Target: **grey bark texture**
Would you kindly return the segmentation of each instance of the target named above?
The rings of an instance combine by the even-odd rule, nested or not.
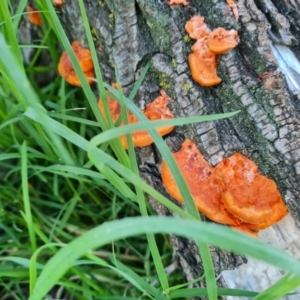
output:
[[[113,66],[117,67],[122,84],[128,91],[133,86],[146,63],[151,59],[152,65],[136,97],[136,103],[142,108],[156,97],[161,87],[172,97],[169,106],[176,117],[213,114],[241,110],[236,117],[215,122],[208,122],[179,127],[166,139],[172,150],[178,149],[184,137],[194,140],[210,163],[214,165],[235,152],[242,152],[255,161],[259,167],[261,173],[275,180],[290,211],[297,236],[300,223],[300,210],[299,206],[300,180],[300,100],[299,96],[300,74],[299,62],[300,56],[300,0],[236,0],[239,13],[239,21],[235,20],[231,10],[224,0],[190,0],[188,7],[178,6],[171,9],[166,1],[150,0],[86,0],[85,4],[99,59],[105,80],[110,83],[115,81]],[[202,87],[193,81],[186,59],[194,42],[187,39],[184,25],[194,14],[204,16],[207,24],[212,29],[219,27],[238,30],[240,37],[240,46],[218,58],[218,73],[222,80],[221,84],[211,88]],[[175,258],[179,263],[187,280],[192,280],[202,275],[203,271],[200,257],[194,243],[171,235]],[[160,156],[154,145],[141,149],[137,149],[141,174],[144,179],[158,190],[167,195],[162,185],[160,175]],[[66,0],[64,8],[57,8],[58,15],[71,41],[78,39],[83,45],[87,44],[77,1]],[[246,262],[245,258],[216,249],[211,249],[217,275],[223,270],[233,269]],[[172,213],[152,199],[148,199],[158,215],[169,215]],[[226,283],[221,279],[221,285]]]

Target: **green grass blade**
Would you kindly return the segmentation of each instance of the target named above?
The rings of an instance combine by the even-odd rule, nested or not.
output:
[[[11,50],[14,54],[14,56],[19,67],[19,68],[23,68],[22,59],[22,58],[20,50],[17,39],[17,34],[13,25],[12,19],[8,8],[8,0],[3,0],[0,6],[0,20],[4,20],[6,22],[0,27],[4,27],[3,31],[7,40],[7,43],[11,46]]]
[[[15,16],[13,16],[12,20],[14,28],[14,30],[16,33],[19,27],[19,24],[24,12],[25,8],[27,4],[27,0],[21,0],[19,3],[15,13]],[[18,46],[21,48],[21,45]]]
[[[163,290],[167,290],[169,287],[168,279],[166,275],[159,251],[156,242],[155,238],[153,234],[147,234],[147,238],[150,251],[153,259],[160,284]],[[126,136],[129,148],[128,150],[131,167],[132,171],[138,176],[139,172],[137,161],[131,135]],[[136,194],[140,210],[142,216],[148,216],[146,201],[142,189],[137,185],[135,185]],[[128,124],[127,112],[126,108],[124,104],[124,97],[122,92],[118,74],[117,70],[115,70],[117,81],[118,86],[119,98],[121,104],[122,110],[122,116],[124,120],[125,124]],[[151,64],[149,62],[148,65],[144,68],[144,72],[143,76],[139,82],[135,86],[138,88],[142,82],[143,78],[146,74],[147,70]],[[134,97],[134,93],[132,96]]]
[[[144,79],[149,68],[151,64],[151,61],[147,61],[149,62],[145,65],[145,67],[142,72],[134,86],[128,98],[129,100],[133,101],[135,96],[139,89]]]
[[[58,281],[74,262],[86,253],[91,250],[116,240],[147,233],[159,233],[174,234],[193,239],[231,251],[248,255],[300,276],[300,262],[285,252],[272,246],[220,225],[200,222],[191,220],[180,220],[176,218],[166,217],[136,217],[104,223],[104,224],[92,229],[74,240],[56,253],[45,266],[37,281],[32,294],[29,300],[41,300],[46,294]]]
[[[30,286],[29,289],[30,295],[32,294],[37,280],[37,270],[39,265],[37,262],[38,255],[39,255],[41,251],[45,249],[50,248],[57,246],[57,247],[61,247],[61,245],[56,243],[50,243],[48,244],[43,246],[37,249],[33,254],[30,260],[29,266],[29,270],[30,282],[29,281]]]
[[[124,277],[128,279],[131,283],[139,287],[139,288],[144,294],[146,290],[147,291],[153,296],[152,299],[157,300],[155,299],[167,300],[167,298],[160,293],[162,292],[159,291],[144,280],[137,274],[132,270],[125,265],[115,259],[112,259],[115,265],[117,270],[122,272]]]
[[[188,288],[186,289],[180,289],[175,291],[171,291],[170,294],[170,298],[173,299],[184,298],[188,297],[189,298],[202,296],[206,296],[208,295],[207,290],[206,288]],[[254,297],[259,294],[256,292],[238,289],[220,288],[217,289],[219,297],[220,296],[224,296],[243,297]],[[268,298],[268,300],[272,299],[276,299],[274,298]]]
[[[86,150],[88,149],[88,143],[84,138],[77,134],[67,127],[56,121],[47,116],[45,113],[42,113],[31,107],[30,107],[25,111],[24,115],[41,124],[45,129],[45,127],[50,129],[66,139],[70,141],[81,149]]]
[[[261,300],[278,299],[285,295],[289,292],[295,289],[300,286],[300,277],[294,274],[288,273],[270,287],[257,295],[257,296],[252,299],[255,300]]]
[[[29,234],[29,236],[31,244],[31,248],[33,252],[36,250],[37,246],[36,242],[36,238],[34,230],[34,226],[32,218],[31,207],[29,196],[28,185],[27,161],[27,148],[25,140],[24,142],[21,149],[22,168],[21,171],[22,185],[22,189],[24,208],[25,219],[27,226]]]

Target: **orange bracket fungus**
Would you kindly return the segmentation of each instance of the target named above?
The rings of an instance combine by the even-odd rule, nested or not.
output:
[[[229,157],[222,160],[223,161],[215,167],[215,175],[222,188],[222,200],[227,209],[233,214],[248,224],[248,228],[255,230],[263,229],[268,227],[282,219],[288,212],[280,194],[274,181],[258,173],[258,166],[240,153],[236,153]]]
[[[231,9],[233,13],[235,20],[238,21],[239,15],[236,3],[232,0],[226,0],[226,1],[228,5]]]
[[[53,5],[62,7],[63,5],[64,7],[64,3],[63,0],[52,0]]]
[[[188,60],[191,71],[192,76],[194,80],[203,86],[211,86],[221,83],[221,78],[217,74],[217,64],[216,55],[208,49],[207,44],[207,39],[206,37],[198,39],[196,43],[192,46],[192,53],[188,56]]]
[[[214,177],[213,168],[208,163],[192,141],[190,140],[185,140],[182,145],[181,150],[173,154],[176,161],[189,188],[194,201],[198,209],[213,221],[224,224],[233,225],[238,225],[242,222],[228,211],[221,200],[221,189]],[[177,200],[182,203],[184,202],[174,179],[165,161],[163,161],[161,167],[161,174],[164,186],[170,195]]]
[[[210,219],[216,222],[229,225],[234,229],[242,231],[256,237],[258,230],[264,229],[281,220],[288,212],[274,181],[258,173],[258,168],[256,164],[238,152],[225,159],[214,168],[209,165],[192,141],[185,140],[180,151],[173,154],[187,184],[198,209]],[[163,184],[171,196],[183,204],[183,199],[168,167],[163,160],[161,168]]]
[[[223,28],[218,28],[214,30],[213,30],[208,37],[207,44],[208,47],[211,52],[218,54],[223,54],[237,46],[239,42],[237,31],[236,31],[232,29],[228,31]]]
[[[210,34],[211,30],[209,29],[207,25],[204,21],[205,20],[204,17],[198,16],[194,16],[188,21],[187,22],[185,26],[185,29],[188,33],[190,37],[191,38],[197,40],[201,38],[206,37]]]
[[[239,41],[237,33],[234,29],[228,31],[222,28],[218,28],[211,32],[211,31],[204,22],[204,17],[198,16],[194,16],[185,24],[185,29],[191,38],[197,40],[195,44],[191,47],[192,53],[189,55],[188,60],[193,79],[202,86],[211,86],[219,84],[222,80],[217,75],[217,54],[225,53],[235,47]]]
[[[151,121],[156,120],[172,119],[174,117],[167,105],[170,98],[165,92],[166,91],[161,90],[160,92],[161,96],[157,97],[153,102],[147,105],[143,112],[146,117]],[[140,130],[132,133],[131,135],[134,147],[142,147],[147,146],[153,143],[152,138],[146,130]],[[115,100],[111,98],[108,98],[108,105],[112,119],[115,122],[121,114],[121,107],[119,103]],[[162,136],[163,136],[169,133],[173,130],[174,126],[170,125],[169,126],[159,127],[155,130]],[[137,123],[139,122],[138,118],[134,115],[132,113],[128,112],[127,116],[129,124]],[[126,136],[122,136],[120,138],[123,146],[126,150],[128,148]],[[98,105],[104,116],[105,114],[103,101],[100,98]],[[122,122],[121,126],[125,124]]]
[[[39,12],[33,7],[28,5],[27,4],[26,9],[28,13],[28,19],[31,23],[41,27],[42,26],[42,22]]]
[[[72,46],[73,50],[78,60],[80,66],[89,84],[93,83],[94,73],[94,68],[92,59],[91,54],[89,50],[81,47],[78,41],[73,41]],[[81,87],[80,81],[76,74],[75,70],[68,55],[66,51],[64,51],[61,56],[58,66],[58,72],[69,84]]]
[[[171,8],[174,6],[178,5],[182,5],[187,6],[188,4],[189,3],[185,0],[170,0],[169,4]]]

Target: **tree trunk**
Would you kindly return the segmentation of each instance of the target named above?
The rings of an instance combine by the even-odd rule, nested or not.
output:
[[[244,153],[257,163],[261,173],[276,181],[290,211],[290,215],[276,225],[260,233],[259,238],[285,249],[295,255],[300,255],[300,212],[298,201],[300,190],[300,133],[299,129],[300,53],[300,0],[236,0],[239,13],[238,23],[225,0],[189,0],[189,6],[176,6],[171,10],[166,1],[150,0],[86,0],[85,5],[105,80],[110,83],[115,81],[113,65],[117,67],[122,84],[126,89],[130,90],[147,62],[151,59],[152,65],[136,97],[136,103],[142,107],[145,103],[152,102],[162,87],[172,98],[169,106],[176,117],[213,114],[241,110],[236,117],[215,122],[208,122],[179,127],[166,139],[173,150],[178,149],[183,137],[193,139],[212,165],[216,165],[222,158],[227,157],[236,152]],[[221,84],[209,88],[198,85],[192,79],[187,60],[193,41],[189,41],[183,25],[194,15],[202,15],[211,29],[219,27],[238,30],[240,37],[240,45],[233,50],[218,57],[218,73],[222,80]],[[261,263],[217,249],[211,249],[216,271],[220,275],[220,285],[257,291],[264,289],[281,276],[280,272]],[[175,258],[179,263],[187,280],[192,280],[202,275],[203,271],[200,257],[193,242],[173,236],[171,237]],[[57,9],[59,17],[71,41],[79,40],[83,45],[87,45],[83,26],[77,1],[66,0],[65,6]],[[158,190],[166,194],[162,185],[159,173],[160,158],[154,145],[137,150],[141,175],[144,179]],[[170,215],[169,211],[153,200],[149,199],[157,214]]]

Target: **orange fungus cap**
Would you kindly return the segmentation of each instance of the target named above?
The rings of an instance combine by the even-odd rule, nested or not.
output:
[[[170,0],[170,3],[169,4],[171,8],[174,6],[178,5],[182,5],[187,6],[188,4],[187,0]]]
[[[222,200],[227,210],[245,222],[253,224],[261,223],[270,218],[276,219],[279,217],[274,217],[274,211],[276,206],[283,202],[280,194],[274,181],[258,173],[258,168],[256,164],[246,157],[239,153],[236,153],[228,158],[226,158],[219,164],[215,168],[215,174],[216,178],[222,187]],[[259,228],[255,226],[249,227],[254,230]],[[283,215],[285,215],[287,210],[285,208]]]
[[[52,0],[53,5],[60,6],[60,7],[64,6],[64,4],[63,0]]]
[[[236,3],[232,0],[226,0],[226,1],[228,5],[231,9],[233,14],[236,21],[238,21],[239,16],[238,9]]]
[[[39,12],[33,7],[28,5],[27,4],[26,9],[28,13],[28,18],[31,23],[41,27],[42,26],[42,22]]]
[[[275,203],[272,207],[272,215],[270,216],[266,219],[258,223],[254,224],[250,224],[248,225],[251,230],[261,230],[269,227],[278,222],[282,219],[289,213],[287,208],[281,197],[280,197],[279,201]]]
[[[207,26],[205,22],[203,21],[205,20],[204,17],[198,16],[194,16],[188,21],[187,22],[185,26],[185,29],[188,33],[190,37],[190,38],[198,40],[199,39],[209,35],[211,31]]]
[[[171,119],[174,117],[167,105],[170,98],[165,92],[164,89],[160,91],[161,96],[157,97],[153,102],[147,105],[143,112],[146,117],[151,121],[156,120],[160,120]],[[131,135],[134,147],[142,147],[147,146],[153,143],[152,138],[146,130],[140,130],[132,133]],[[119,103],[114,99],[108,98],[108,104],[111,115],[114,122],[117,120],[121,113],[121,107]],[[174,129],[174,125],[168,125],[170,126],[159,127],[155,130],[162,136],[163,136],[169,133]],[[138,118],[134,115],[132,113],[128,112],[127,116],[129,124],[137,123],[139,122]],[[126,150],[128,148],[126,136],[122,136],[120,138],[123,146]],[[105,115],[103,102],[100,98],[98,105],[103,114]],[[124,126],[124,123],[120,124]]]
[[[208,37],[207,43],[209,50],[217,54],[222,54],[232,49],[238,45],[239,41],[238,32],[232,29],[230,30],[226,30],[223,28],[217,28],[210,33]]]
[[[230,213],[227,210],[221,200],[221,190],[217,182],[214,180],[213,169],[208,163],[192,141],[190,140],[185,140],[182,145],[181,150],[173,154],[178,165],[187,184],[197,208],[210,219],[216,222],[231,225],[237,225],[241,223],[241,221]],[[161,172],[163,183],[169,194],[177,200],[182,203],[184,202],[176,183],[165,161],[162,161]]]
[[[205,54],[199,55],[200,54],[193,52],[195,53],[191,53],[188,57],[188,61],[191,72],[192,77],[195,81],[201,85],[206,87],[216,85],[220,83],[222,81],[220,77],[218,77],[216,67],[216,55],[210,52],[206,52]]]
[[[170,98],[165,92],[164,89],[160,91],[161,96],[157,97],[153,102],[147,105],[143,112],[146,117],[151,121],[158,120],[163,120],[170,119],[174,118],[174,117],[167,105]],[[141,130],[132,133],[133,146],[138,147],[142,147],[147,146],[153,143],[152,137],[150,135],[147,130]],[[162,136],[163,136],[169,133],[175,128],[172,124],[167,126],[161,127],[156,128],[157,132]],[[128,148],[126,136],[122,136],[121,139],[123,145],[126,150]],[[130,123],[134,123],[139,122],[135,116],[131,114],[132,118],[128,118]]]
[[[93,83],[94,73],[94,68],[92,59],[91,54],[89,50],[81,47],[78,41],[73,41],[72,46],[73,50],[78,60],[80,66],[89,84]],[[58,71],[61,76],[69,83],[76,86],[81,86],[80,80],[77,76],[74,68],[68,55],[66,51],[64,51],[61,56],[58,66]]]

